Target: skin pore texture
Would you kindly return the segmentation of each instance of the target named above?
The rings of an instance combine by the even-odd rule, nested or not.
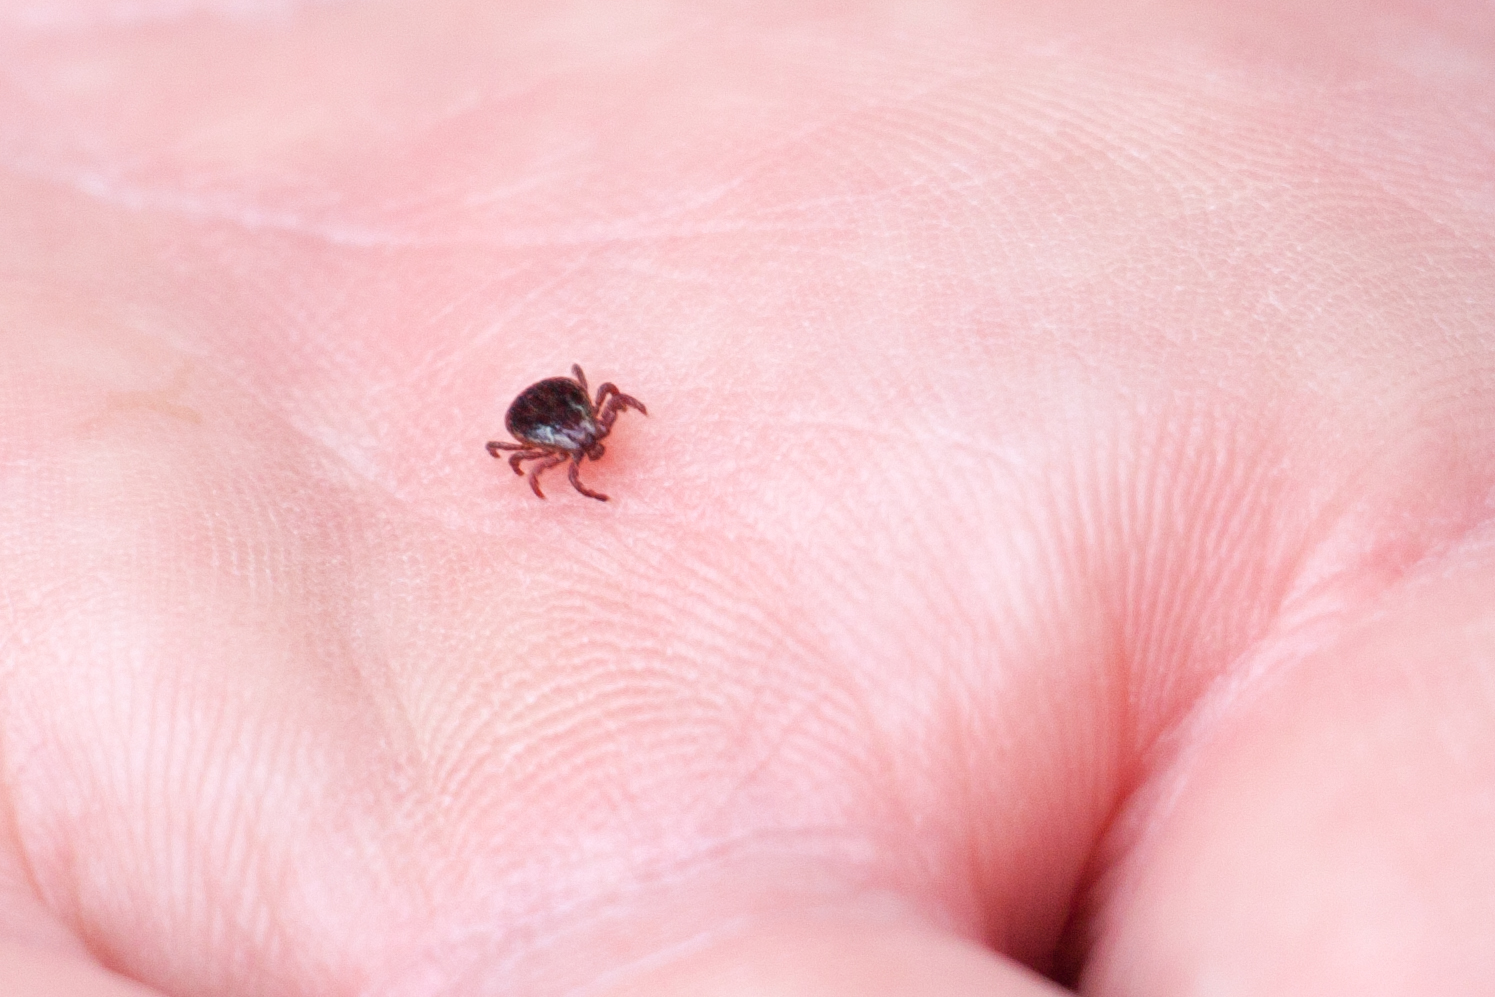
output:
[[[0,993],[150,997],[969,995],[1489,994],[1495,985],[1495,22],[1485,2],[1214,3],[707,2],[267,0],[2,0],[0,20]],[[622,419],[586,476],[606,505],[556,485],[542,503],[483,451],[517,392],[576,363],[648,401],[650,417]]]

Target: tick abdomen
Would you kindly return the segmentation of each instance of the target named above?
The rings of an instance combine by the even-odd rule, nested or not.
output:
[[[508,431],[518,439],[538,445],[570,451],[585,450],[597,437],[597,428],[592,420],[589,399],[579,384],[569,378],[550,378],[531,385],[514,400],[506,414],[505,425]]]

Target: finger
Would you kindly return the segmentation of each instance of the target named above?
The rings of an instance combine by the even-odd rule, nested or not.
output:
[[[704,948],[701,952],[671,962],[657,971],[641,973],[608,990],[608,997],[808,997],[1049,997],[1064,993],[1054,984],[974,944],[949,936],[908,926],[832,921],[796,920],[768,926]]]
[[[1146,830],[1109,890],[1087,988],[1094,994],[1464,994],[1487,993],[1495,977],[1495,749],[1495,545],[1495,536],[1409,581],[1328,647],[1216,697],[1216,725],[1206,742],[1187,754],[1152,794]]]
[[[52,952],[32,949],[10,942],[0,942],[0,990],[6,994],[29,997],[162,997],[160,992],[125,979],[93,963]]]

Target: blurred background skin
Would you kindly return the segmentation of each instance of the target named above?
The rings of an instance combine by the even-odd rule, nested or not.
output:
[[[1022,995],[1075,986],[1092,995],[1487,994],[1495,990],[1495,394],[1495,14],[1487,3],[548,2],[185,0],[3,0],[0,30],[0,992],[30,995]],[[585,477],[612,502],[587,501],[556,478],[544,503],[483,450],[516,392],[575,364],[639,397]]]

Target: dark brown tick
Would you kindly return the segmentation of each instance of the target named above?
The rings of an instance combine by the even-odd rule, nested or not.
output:
[[[607,502],[608,496],[590,490],[579,481],[579,466],[584,456],[596,461],[604,455],[603,439],[608,436],[618,414],[629,407],[648,415],[645,406],[635,398],[622,393],[611,381],[600,385],[594,400],[590,398],[586,378],[579,365],[572,365],[573,378],[558,377],[545,379],[529,386],[511,403],[505,418],[505,427],[520,443],[490,441],[485,445],[491,456],[500,458],[500,451],[513,451],[508,462],[516,475],[525,475],[520,463],[530,460],[539,460],[528,469],[530,485],[535,494],[544,499],[539,480],[544,471],[570,460],[569,481],[584,496]]]

